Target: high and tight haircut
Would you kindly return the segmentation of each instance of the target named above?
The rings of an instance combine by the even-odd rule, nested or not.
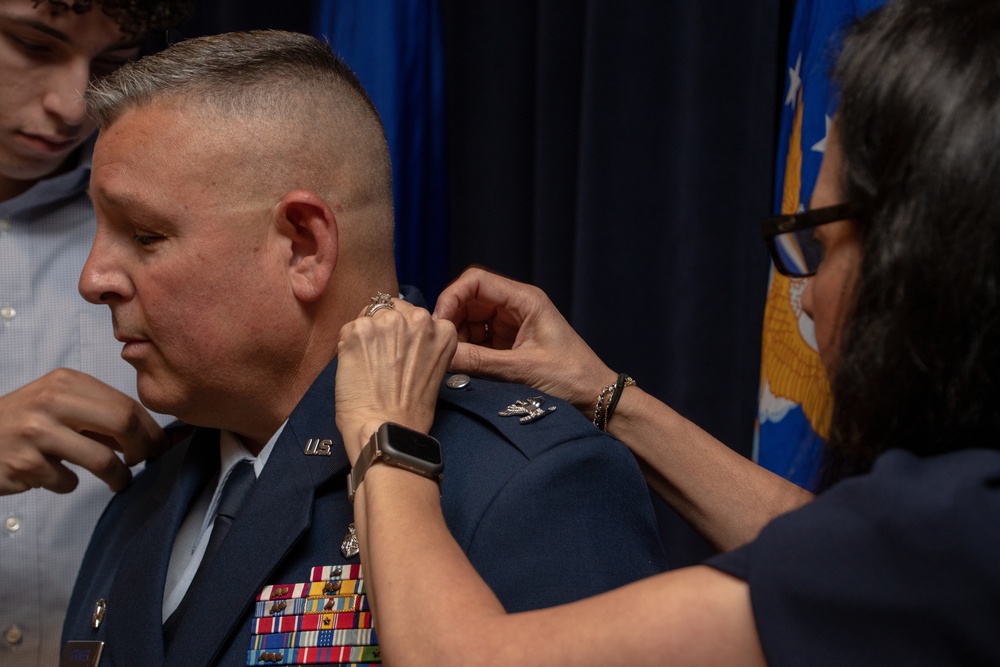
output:
[[[1000,4],[994,0],[895,0],[863,20],[849,33],[834,75],[840,87],[838,126],[845,158],[845,198],[862,211],[857,221],[862,257],[833,384],[834,408],[826,481],[868,470],[881,451],[901,447],[920,455],[933,455],[969,447],[1000,448],[1000,161]]]
[[[145,56],[92,83],[85,95],[88,112],[104,130],[128,110],[145,107],[159,100],[183,100],[197,114],[196,107],[209,110],[235,128],[248,127],[242,120],[251,118],[306,138],[309,130],[292,121],[319,123],[325,135],[339,134],[346,151],[369,156],[364,162],[372,189],[391,203],[392,180],[388,146],[378,112],[353,70],[325,44],[306,34],[273,30],[258,30],[217,34],[181,41],[158,53]],[[323,137],[315,136],[317,146]]]

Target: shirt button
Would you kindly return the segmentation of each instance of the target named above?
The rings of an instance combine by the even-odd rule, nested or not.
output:
[[[16,315],[16,311],[12,306],[6,306],[0,309],[0,317],[9,322],[9,321],[13,320]]]
[[[11,224],[9,220],[4,219],[0,219],[0,233],[5,233],[9,232],[11,228]]]
[[[18,625],[12,625],[5,631],[5,638],[8,644],[15,645],[20,644],[24,636]]]
[[[20,519],[14,516],[9,516],[5,521],[5,527],[8,532],[12,533],[16,532],[20,529],[21,525]]]

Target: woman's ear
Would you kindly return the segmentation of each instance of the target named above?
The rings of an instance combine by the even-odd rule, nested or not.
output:
[[[295,190],[285,195],[275,208],[275,221],[278,233],[288,241],[291,252],[288,256],[287,270],[294,295],[302,301],[311,302],[319,299],[326,289],[338,261],[338,228],[336,218],[328,204],[314,192],[303,190]]]

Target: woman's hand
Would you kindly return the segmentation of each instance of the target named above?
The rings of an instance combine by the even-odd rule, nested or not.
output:
[[[574,330],[540,288],[510,280],[477,268],[470,268],[440,294],[433,316],[455,323],[460,341],[450,370],[477,375],[486,375],[531,386],[568,401],[588,417],[592,416],[598,393],[603,387],[616,381],[618,375],[605,365]]]
[[[392,299],[392,308],[380,308],[370,316],[362,315],[342,327],[338,348],[338,365],[336,383],[336,421],[345,443],[349,459],[353,465],[362,447],[382,423],[392,421],[426,433],[431,427],[440,384],[455,351],[457,340],[456,327],[449,321],[432,318],[429,312],[398,299]]]

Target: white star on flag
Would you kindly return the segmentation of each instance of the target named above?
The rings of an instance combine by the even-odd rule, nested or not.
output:
[[[825,129],[823,138],[811,147],[811,150],[818,152],[825,153],[825,150],[828,136],[832,121],[831,117],[829,115],[825,115]]]
[[[801,82],[800,72],[802,60],[802,54],[800,51],[794,68],[789,68],[789,88],[784,105],[794,105]]]

